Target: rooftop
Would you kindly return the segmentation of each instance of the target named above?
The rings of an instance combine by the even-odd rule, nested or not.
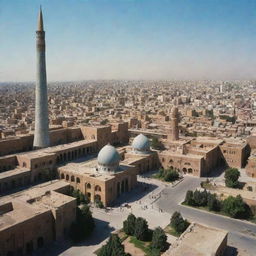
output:
[[[195,223],[192,223],[188,228],[181,236],[171,247],[167,252],[162,255],[169,256],[210,256],[214,255],[223,241],[226,237],[228,233],[227,231],[210,227]]]
[[[67,203],[76,200],[72,197],[70,197],[55,191],[59,189],[68,186],[68,183],[61,181],[54,181],[52,182],[47,182],[23,191],[8,196],[2,197],[0,201],[0,205],[9,205],[8,211],[4,211],[0,217],[0,230],[3,230],[17,224],[25,221],[38,215],[43,214],[47,212],[62,206]]]

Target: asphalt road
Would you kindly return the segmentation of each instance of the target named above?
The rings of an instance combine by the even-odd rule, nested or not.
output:
[[[196,187],[200,186],[201,179],[186,176],[183,181],[175,187],[171,188],[172,187],[164,188],[162,197],[158,200],[157,205],[163,210],[171,214],[175,211],[180,211],[183,216],[184,217],[191,221],[197,222],[218,228],[224,229],[229,231],[228,244],[235,247],[240,248],[247,251],[250,256],[256,256],[256,225],[252,224],[248,222],[234,219],[204,211],[189,207],[180,205],[180,203],[184,200],[187,190],[195,190]]]

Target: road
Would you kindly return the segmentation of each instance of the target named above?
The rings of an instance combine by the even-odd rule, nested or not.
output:
[[[179,204],[184,200],[187,190],[193,190],[200,185],[200,179],[191,177],[185,177],[184,181],[179,184],[173,188],[170,187],[163,190],[163,196],[158,200],[157,205],[163,210],[171,214],[175,211],[179,211],[183,216],[189,220],[192,221],[227,230],[231,233],[229,233],[228,243],[233,246],[246,250],[249,255],[254,256],[256,255],[256,225],[249,223],[251,222],[242,221],[215,214],[208,212],[185,206]]]
[[[138,179],[141,183],[140,187],[128,193],[121,196],[118,201],[116,207],[113,207],[108,213],[101,209],[92,208],[93,216],[96,222],[96,227],[90,239],[80,244],[73,245],[68,241],[45,248],[35,254],[41,256],[47,255],[52,256],[60,255],[65,256],[91,256],[99,248],[103,245],[112,231],[120,229],[124,220],[125,220],[130,212],[134,213],[138,217],[144,217],[148,222],[150,228],[154,228],[158,226],[165,227],[170,223],[171,214],[175,211],[180,211],[185,218],[192,221],[227,230],[229,231],[228,244],[229,246],[241,249],[248,253],[242,255],[256,256],[256,240],[254,236],[256,233],[256,225],[250,223],[229,218],[203,211],[193,208],[179,205],[184,200],[187,190],[195,190],[203,179],[186,176],[183,181],[174,187],[165,184],[157,180],[139,177]],[[128,202],[131,208],[121,208],[117,205]],[[143,187],[148,184],[149,189],[145,193]],[[237,254],[228,254],[228,256],[232,256]]]

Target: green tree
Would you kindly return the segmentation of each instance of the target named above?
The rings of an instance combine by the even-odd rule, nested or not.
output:
[[[185,231],[189,225],[189,222],[187,220],[183,219],[182,215],[178,212],[176,212],[178,211],[174,212],[171,218],[170,224],[174,229],[177,233],[181,233]]]
[[[104,205],[102,201],[97,199],[95,202],[96,206],[96,207],[101,209],[104,208]]]
[[[209,192],[207,205],[210,211],[220,211],[221,205],[220,201],[217,198],[216,194],[210,194]]]
[[[171,169],[167,169],[169,170],[166,170],[164,176],[164,180],[170,182],[177,180],[179,177],[179,173],[175,170]]]
[[[82,205],[84,206],[80,209],[78,206],[76,209],[76,221],[72,223],[70,230],[70,235],[71,239],[75,242],[78,242],[83,240],[89,236],[93,231],[95,226],[94,220],[91,213],[90,209],[88,205]]]
[[[138,217],[136,220],[135,225],[134,236],[139,240],[145,241],[147,238],[149,233],[148,224],[146,220],[144,218]]]
[[[230,196],[223,201],[223,205],[222,209],[225,213],[234,218],[248,219],[249,218],[252,216],[252,213],[249,206],[245,203],[240,195],[236,196],[237,197]]]
[[[101,249],[98,254],[98,256],[127,256],[130,254],[126,254],[124,250],[124,245],[122,245],[121,241],[117,234],[111,234],[111,235],[107,243]]]
[[[166,247],[167,235],[166,237],[165,233],[162,228],[158,227],[153,231],[151,247],[156,249],[160,249],[158,250],[163,251]]]
[[[133,214],[128,214],[130,215],[126,218],[128,219],[124,221],[123,224],[123,231],[128,235],[134,235],[135,228],[136,218]]]
[[[186,204],[190,206],[194,206],[195,202],[194,201],[194,195],[193,191],[189,190],[188,190],[186,194],[185,201]]]
[[[225,183],[227,187],[235,188],[238,187],[239,183],[238,180],[240,176],[240,173],[237,168],[230,168],[226,170],[225,175]]]
[[[201,192],[202,191],[197,190],[193,193],[193,197],[194,203],[196,206],[205,206],[207,205],[208,197],[208,192],[205,190]]]

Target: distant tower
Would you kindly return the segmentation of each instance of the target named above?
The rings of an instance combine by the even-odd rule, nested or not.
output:
[[[38,20],[38,28],[36,32],[36,36],[37,40],[36,39],[37,57],[37,64],[36,85],[36,89],[35,93],[36,97],[35,108],[35,123],[34,142],[33,144],[34,148],[41,148],[48,147],[50,144],[49,135],[48,108],[47,85],[46,73],[45,52],[45,34],[43,26],[43,19],[41,7],[40,6],[40,10]]]
[[[179,140],[179,136],[178,121],[178,108],[175,106],[174,106],[171,111],[171,130],[169,135],[168,133],[168,139],[172,141],[176,141]]]
[[[221,93],[223,93],[223,84],[220,84],[219,91]]]

